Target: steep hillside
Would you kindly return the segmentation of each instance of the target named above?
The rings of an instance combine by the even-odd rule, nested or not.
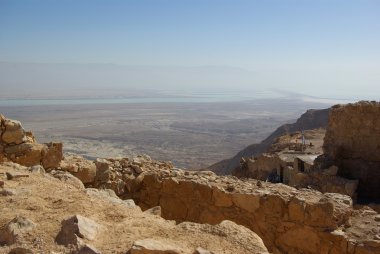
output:
[[[247,157],[259,154],[265,152],[273,142],[277,138],[285,134],[303,130],[308,130],[320,128],[326,128],[328,121],[328,117],[330,109],[325,109],[317,110],[311,109],[302,115],[295,123],[291,124],[286,124],[281,126],[274,132],[268,137],[259,144],[253,144],[249,146],[242,150],[233,157],[229,159],[223,160],[210,166],[209,169],[218,174],[222,175],[231,174],[232,170],[239,166],[240,159],[243,157]]]

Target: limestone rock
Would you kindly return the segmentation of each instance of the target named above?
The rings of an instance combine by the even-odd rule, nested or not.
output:
[[[5,153],[13,162],[26,166],[31,166],[38,165],[41,163],[42,157],[42,152],[45,148],[45,146],[40,144],[30,143],[24,143],[16,145],[5,148]]]
[[[43,166],[39,165],[34,165],[36,166],[29,167],[28,169],[30,172],[40,174],[44,174],[45,172],[45,168],[44,170]]]
[[[262,240],[257,234],[245,227],[228,220],[225,220],[220,223],[216,225],[203,224],[199,224],[191,222],[182,222],[177,226],[195,232],[199,230],[205,232],[215,235],[222,236],[227,239],[233,241],[237,242],[241,245],[247,250],[251,253],[260,254],[267,254],[269,253]],[[211,252],[205,252],[208,253],[213,253]]]
[[[92,220],[88,218],[84,217],[80,215],[75,215],[62,221],[62,225],[61,230],[57,236],[56,241],[58,244],[65,245],[73,244],[76,245],[79,243],[77,237],[89,240],[94,240],[101,228],[99,224]]]
[[[138,240],[134,242],[131,248],[128,253],[131,254],[180,254],[185,252],[180,248],[170,243],[165,243],[167,242],[160,241],[153,239],[144,239],[142,240]]]
[[[72,155],[68,156],[65,156],[64,160],[61,161],[60,167],[64,170],[69,172],[81,180],[85,184],[94,182],[96,175],[96,170],[97,172],[96,165],[91,161],[87,160],[80,156],[76,155]]]
[[[41,163],[45,169],[55,168],[59,167],[60,163],[63,158],[63,147],[62,143],[47,143],[42,152],[42,158],[43,156]]]
[[[21,124],[19,121],[8,119],[4,119],[5,130],[2,136],[2,140],[8,144],[20,144],[26,141],[26,137],[24,129],[23,129]]]
[[[53,177],[58,179],[79,189],[85,189],[85,188],[82,182],[77,178],[69,173],[64,171],[54,170],[49,173],[53,176]]]
[[[104,189],[100,190],[93,188],[88,188],[87,187],[86,192],[88,195],[103,199],[104,200],[106,200],[114,204],[122,205],[127,207],[130,208],[136,208],[139,206],[136,206],[136,205],[132,199],[124,200],[120,199],[115,193],[112,189]]]
[[[0,230],[0,245],[10,245],[16,242],[19,237],[22,237],[23,234],[34,229],[35,227],[35,223],[28,219],[22,216],[16,216],[16,217],[3,227]]]
[[[379,133],[380,129],[380,102],[369,102],[363,101],[358,103],[343,105],[337,105],[333,107],[330,113],[328,126],[324,141],[323,149],[326,156],[331,162],[339,167],[338,175],[346,178],[359,180],[358,191],[359,198],[380,199],[380,171],[378,170],[380,166],[380,137]]]

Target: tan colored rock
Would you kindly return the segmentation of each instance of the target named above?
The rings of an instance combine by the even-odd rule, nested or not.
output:
[[[45,148],[45,145],[38,144],[32,143],[24,143],[18,145],[10,146],[5,149],[5,153],[13,162],[26,166],[31,166],[38,165],[41,163],[42,157],[42,153]]]
[[[328,126],[324,141],[323,149],[330,162],[339,167],[339,175],[346,178],[359,180],[358,191],[358,198],[380,199],[380,171],[378,170],[380,166],[380,135],[378,135],[380,130],[379,126],[380,102],[369,102],[363,101],[358,103],[343,105],[337,105],[333,107],[330,113]]]
[[[32,132],[31,131],[27,131],[25,132],[26,138],[26,143],[37,143],[35,138]]]
[[[16,216],[13,220],[0,229],[0,245],[10,245],[14,243],[24,234],[34,229],[36,225],[35,224],[35,223],[28,219],[22,216]]]
[[[230,207],[233,205],[232,196],[233,195],[228,195],[225,191],[219,188],[215,187],[213,189],[213,197],[214,203],[216,206],[225,207]]]
[[[169,243],[153,239],[144,239],[142,240],[138,240],[134,242],[132,247],[131,248],[128,253],[131,254],[180,254],[185,252],[180,248],[171,243]]]
[[[98,189],[100,190],[93,188],[86,188],[86,193],[90,196],[102,199],[103,200],[109,201],[111,203],[119,205],[122,205],[129,208],[138,208],[132,199],[123,200],[118,197],[112,189]]]
[[[28,168],[29,171],[33,173],[41,174],[45,174],[46,172],[44,168],[40,165],[34,165],[36,166],[32,166]]]
[[[299,223],[303,223],[305,219],[306,201],[302,199],[295,197],[293,197],[290,202],[288,206],[289,212],[289,217],[290,221],[293,221]]]
[[[183,222],[177,225],[178,227],[183,228],[187,230],[196,232],[200,230],[201,231],[209,233],[213,235],[219,235],[224,236],[226,240],[238,242],[242,246],[244,246],[246,250],[253,254],[267,254],[269,253],[263,242],[263,240],[254,232],[245,227],[228,220],[225,220],[216,225],[200,224],[189,222]],[[230,250],[231,253],[234,253],[234,250]],[[207,250],[211,253],[212,253],[212,250]]]
[[[63,147],[62,143],[47,143],[42,153],[42,159],[41,163],[45,169],[56,168],[58,168],[62,159],[63,159]]]
[[[313,253],[317,253],[316,250],[320,250],[321,246],[321,240],[316,232],[311,231],[307,228],[301,228],[297,228],[288,230],[283,234],[277,240],[282,252],[287,253],[299,253],[299,250],[302,250],[302,253],[308,254]]]
[[[234,193],[233,195],[232,193],[232,198],[233,202],[236,206],[246,210],[249,212],[255,212],[260,206],[260,196],[253,195],[241,193]]]
[[[26,135],[24,130],[20,122],[15,120],[7,119],[6,119],[2,122],[4,122],[5,130],[2,135],[1,137],[4,142],[8,144],[20,144],[27,141]]]
[[[85,184],[94,182],[96,175],[96,165],[91,161],[87,160],[80,156],[76,155],[71,155],[69,156],[65,156],[64,161],[63,159],[60,163],[60,167],[64,170],[69,172],[81,180]]]
[[[76,245],[79,244],[78,237],[82,239],[91,240],[95,239],[100,230],[101,226],[94,221],[88,218],[84,217],[80,215],[75,215],[62,221],[62,226],[60,231],[56,238],[56,243],[64,245],[72,244]]]
[[[82,182],[76,177],[65,171],[54,170],[49,173],[53,176],[53,177],[58,179],[61,181],[66,183],[79,189],[83,189],[84,190],[85,188]]]

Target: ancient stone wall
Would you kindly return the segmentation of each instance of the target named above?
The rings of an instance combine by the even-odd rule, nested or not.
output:
[[[299,190],[280,184],[260,183],[254,180],[242,181],[228,177],[219,177],[209,172],[184,172],[180,171],[169,173],[164,171],[163,173],[151,172],[142,173],[139,177],[140,187],[131,195],[138,203],[144,209],[160,205],[162,210],[162,216],[167,219],[173,219],[179,222],[184,221],[192,221],[200,223],[216,224],[225,219],[233,221],[249,228],[258,234],[263,240],[268,249],[274,253],[350,253],[349,248],[354,250],[357,243],[348,241],[345,235],[338,232],[340,228],[349,226],[349,220],[352,210],[352,200],[347,196],[329,193],[323,194],[317,191],[304,189]],[[375,247],[372,252],[367,253],[376,253]]]
[[[340,105],[334,106],[330,112],[329,122],[324,141],[323,149],[331,163],[339,167],[338,175],[346,178],[359,180],[358,191],[359,198],[364,199],[380,199],[380,103],[376,102],[359,102],[354,104]]]
[[[74,160],[66,158],[63,164],[89,186],[104,189],[111,188],[123,199],[133,198],[143,210],[160,206],[162,217],[179,222],[188,221],[211,224],[217,224],[226,219],[247,227],[259,235],[263,240],[267,248],[273,253],[348,253],[352,254],[377,253],[380,247],[372,238],[368,241],[361,236],[353,237],[341,231],[351,227],[352,200],[348,196],[329,193],[323,194],[317,191],[308,189],[297,189],[281,184],[274,184],[252,180],[240,180],[236,177],[226,176],[218,176],[209,171],[198,172],[186,171],[175,169],[171,163],[151,160],[148,156],[139,156],[132,159],[123,158],[115,159],[99,159],[95,161],[96,168],[95,177],[93,172],[87,169],[87,163],[81,162],[78,156]],[[94,179],[92,183],[88,183],[88,179]]]
[[[31,132],[26,132],[19,121],[8,119],[0,114],[0,162],[11,161],[26,166],[42,165],[46,169],[59,167],[58,166],[63,157],[62,148],[62,143],[58,143],[40,144],[36,143],[34,136]]]
[[[231,174],[240,178],[244,177],[248,178],[252,178],[264,181],[268,180],[274,182],[282,182],[282,178],[284,170],[287,166],[285,161],[281,160],[277,155],[273,154],[263,154],[253,158],[249,158],[243,163],[241,167],[236,168]]]

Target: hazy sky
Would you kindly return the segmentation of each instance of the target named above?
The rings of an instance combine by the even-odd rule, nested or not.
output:
[[[0,86],[37,85],[43,83],[52,86],[66,84],[89,86],[96,80],[99,86],[114,85],[118,87],[137,87],[163,89],[179,88],[196,89],[203,87],[229,89],[277,88],[312,93],[328,97],[328,92],[320,93],[321,89],[332,89],[332,94],[347,93],[353,94],[357,93],[380,94],[380,0],[374,0],[210,0],[17,0],[0,0],[0,61],[4,63],[0,67]],[[107,66],[117,73],[115,80],[108,74],[102,76],[96,64],[117,64]],[[142,71],[131,78],[131,66],[149,66]],[[71,69],[87,71],[87,75],[78,79],[76,74],[71,75]],[[51,63],[66,63],[64,71],[61,64],[49,65]],[[161,66],[164,70],[157,76]],[[32,71],[28,68],[37,69],[31,76]],[[10,67],[8,63],[19,63]],[[193,67],[198,68],[195,75]],[[206,73],[212,67],[211,74]]]

